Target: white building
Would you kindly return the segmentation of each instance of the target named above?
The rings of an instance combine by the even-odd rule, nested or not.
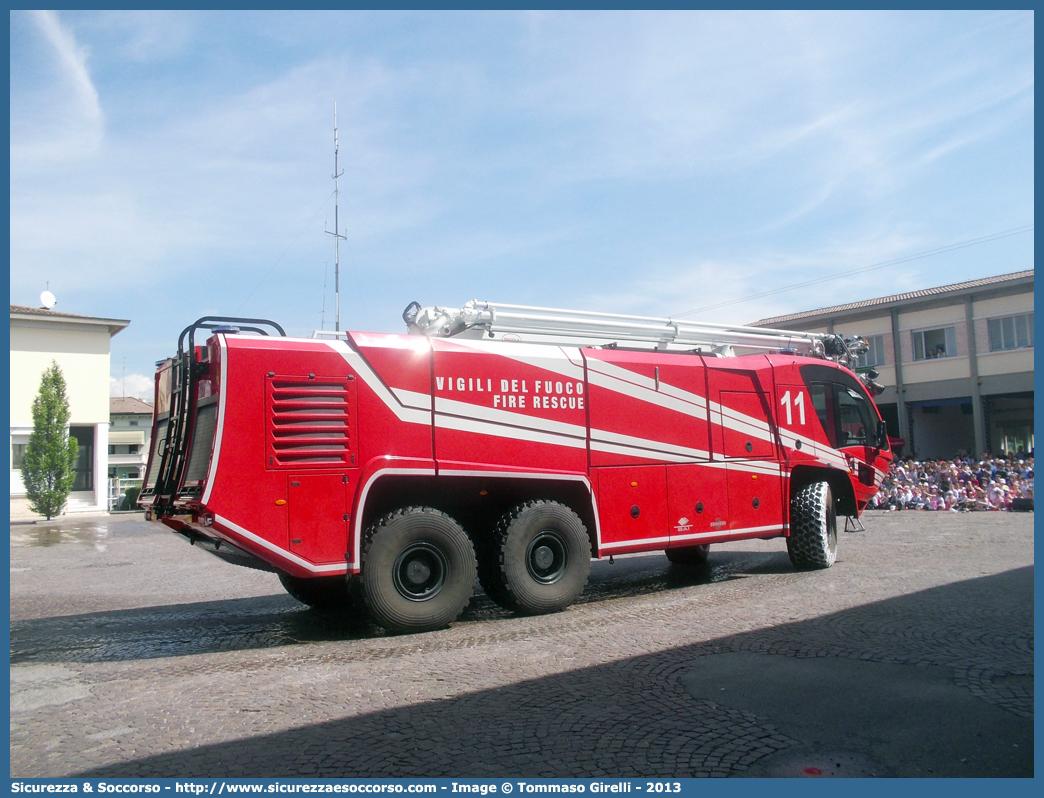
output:
[[[954,457],[961,450],[976,456],[984,452],[1015,454],[1034,450],[1034,271],[1029,270],[760,320],[753,325],[860,336],[869,340],[871,348],[856,370],[874,367],[885,390],[876,400],[891,434],[905,440],[901,454],[921,459]]]
[[[110,338],[129,325],[129,320],[88,317],[44,309],[10,305],[11,516],[31,516],[21,477],[20,466],[32,428],[32,403],[39,390],[42,373],[55,361],[61,369],[66,382],[70,409],[70,433],[79,444],[74,485],[66,511],[105,511],[107,503],[109,416]]]

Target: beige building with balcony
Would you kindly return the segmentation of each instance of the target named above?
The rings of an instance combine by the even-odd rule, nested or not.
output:
[[[30,516],[19,466],[33,426],[32,403],[38,392],[42,373],[54,360],[59,365],[65,378],[70,409],[70,433],[79,443],[75,479],[66,512],[105,512],[107,505],[107,486],[109,430],[110,339],[130,324],[128,320],[91,317],[38,308],[10,305],[11,516],[16,517]]]
[[[110,401],[110,422],[108,446],[108,478],[113,479],[143,479],[150,444],[153,406],[133,397],[111,397]]]
[[[1034,447],[1033,416],[1034,382],[1034,271],[1030,270],[761,320],[752,325],[863,336],[870,342],[870,349],[857,365],[857,370],[875,368],[886,391],[875,399],[892,435],[905,440],[901,453],[921,459],[954,457],[962,449],[970,454],[1031,452]]]

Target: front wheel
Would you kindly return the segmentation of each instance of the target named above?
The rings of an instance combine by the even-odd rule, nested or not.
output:
[[[827,481],[809,483],[801,488],[792,496],[790,518],[790,534],[787,540],[788,553],[794,567],[801,570],[826,569],[835,562],[837,545],[836,513],[832,491]]]
[[[366,605],[374,621],[388,630],[398,632],[420,632],[441,628],[455,620],[467,605],[473,592],[476,575],[476,561],[471,541],[461,527],[446,514],[429,507],[410,507],[384,516],[367,530],[364,542],[361,588]]]
[[[551,501],[532,501],[518,506],[503,516],[497,525],[492,544],[484,550],[480,579],[488,596],[506,609],[525,614],[543,614],[561,611],[574,602],[585,587],[590,570],[591,548],[586,529],[578,516],[567,506]]]

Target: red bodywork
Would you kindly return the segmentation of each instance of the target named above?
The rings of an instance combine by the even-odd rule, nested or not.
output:
[[[855,375],[832,362],[786,354],[714,358],[699,355],[348,332],[346,340],[301,339],[216,333],[195,353],[202,372],[195,389],[187,467],[161,520],[195,539],[230,543],[279,571],[299,577],[359,572],[361,533],[380,513],[419,502],[447,510],[477,540],[505,508],[520,500],[550,498],[566,502],[585,521],[596,556],[787,535],[791,485],[828,479],[843,514],[858,515],[878,488],[892,458],[889,450],[875,446],[878,411]],[[162,441],[171,382],[169,361],[157,371],[155,447]],[[160,454],[153,451],[141,502],[150,511]]]

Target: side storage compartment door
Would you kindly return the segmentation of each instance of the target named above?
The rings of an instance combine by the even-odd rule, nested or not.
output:
[[[347,532],[348,528],[345,477],[340,474],[300,474],[288,476],[288,494],[290,552],[314,563],[344,562],[347,545]]]
[[[772,370],[766,359],[763,369],[732,368],[728,362],[707,361],[708,384],[711,403],[712,444],[714,459],[726,461],[728,489],[728,531],[737,537],[772,536],[783,533],[782,475],[779,465],[778,432]]]
[[[762,532],[768,538],[782,533],[783,514],[782,495],[782,482],[778,465],[772,462],[731,462],[727,464],[729,501],[729,530],[740,536],[758,536]]]
[[[721,533],[728,528],[729,510],[727,472],[725,467],[693,464],[667,465],[669,507],[670,548],[696,545],[712,535]]]
[[[350,487],[354,485],[358,468],[357,399],[357,381],[354,376],[281,375],[271,372],[266,377],[268,407],[265,456],[268,472],[285,471],[288,548],[290,552],[314,564],[344,563],[347,544]]]
[[[605,467],[596,469],[598,484],[598,507],[601,532],[601,549],[607,553],[644,549],[665,548],[668,540],[666,466]]]
[[[776,429],[771,398],[772,384],[771,369],[766,363],[766,368],[760,373],[750,369],[733,369],[708,359],[707,368],[714,459],[742,460],[772,458],[776,455]]]

